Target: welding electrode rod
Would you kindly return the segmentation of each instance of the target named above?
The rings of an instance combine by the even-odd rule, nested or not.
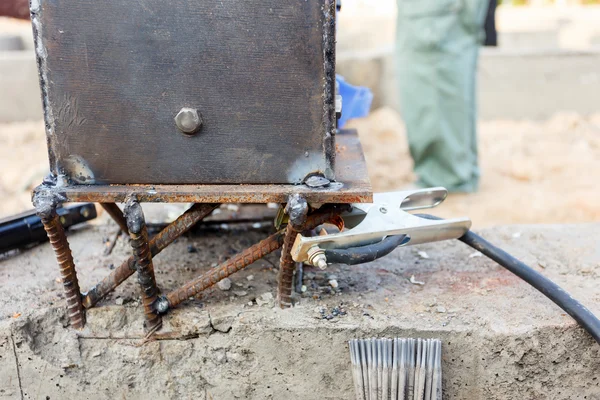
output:
[[[113,220],[117,223],[121,230],[121,231],[127,233],[128,231],[126,218],[123,215],[123,213],[116,203],[101,203],[102,208],[108,213]]]
[[[145,324],[146,329],[150,331],[159,329],[162,325],[162,317],[155,310],[155,304],[158,299],[158,290],[155,278],[151,252],[148,240],[148,233],[141,205],[135,199],[131,198],[126,204],[125,209],[125,214],[127,221],[130,238],[130,244],[133,250],[138,279],[142,294],[142,302],[146,319]]]
[[[187,210],[187,211],[166,227],[150,241],[150,250],[153,258],[176,239],[191,229],[194,225],[207,216],[219,205],[217,204],[195,204]],[[105,278],[90,290],[85,296],[83,302],[85,308],[90,308],[112,291],[135,272],[134,256],[131,257],[114,270]]]
[[[85,317],[78,280],[72,255],[65,233],[64,229],[60,222],[58,215],[53,211],[50,217],[41,217],[42,222],[47,233],[48,238],[55,252],[56,258],[59,265],[61,276],[68,308],[68,316],[72,327],[76,329],[82,329],[85,324]]]
[[[189,282],[180,288],[166,295],[169,304],[169,308],[174,307],[182,302],[224,279],[234,273],[244,268],[279,248],[280,248],[283,242],[284,231],[282,230],[272,235],[238,254],[216,268],[208,272]]]
[[[223,279],[240,270],[278,249],[283,245],[283,241],[285,230],[281,230],[247,249],[228,260],[216,268],[200,276],[168,294],[166,296],[168,303],[167,309],[175,307],[187,299],[216,284]],[[336,208],[328,211],[315,214],[308,217],[304,225],[306,229],[313,229],[327,221],[334,220],[340,211]]]

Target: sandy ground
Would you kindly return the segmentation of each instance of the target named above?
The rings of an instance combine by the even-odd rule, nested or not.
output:
[[[585,118],[576,114],[559,114],[544,122],[500,120],[479,122],[479,146],[482,174],[480,191],[476,194],[460,195],[451,195],[436,212],[442,216],[470,216],[475,227],[520,223],[565,223],[595,221],[600,220],[600,188],[596,183],[600,168],[600,114]],[[398,114],[389,108],[384,108],[375,111],[366,119],[352,121],[349,125],[358,129],[365,152],[374,191],[388,191],[400,189],[414,180],[403,124]]]
[[[596,183],[600,168],[600,114],[586,118],[573,114],[561,114],[542,122],[520,121],[481,121],[479,131],[482,174],[480,193],[466,195],[453,195],[437,210],[440,216],[470,216],[476,227],[518,223],[566,223],[600,221],[600,186]],[[47,160],[46,145],[42,122],[0,124],[0,192],[3,202],[0,206],[0,217],[30,208],[30,191],[47,173]],[[366,119],[352,121],[350,125],[359,129],[366,155],[374,191],[388,191],[400,189],[413,181],[412,166],[402,121],[397,113],[387,107],[375,111]]]
[[[30,198],[32,189],[40,183],[44,176],[48,174],[49,169],[45,135],[43,121],[37,122],[25,122],[5,124],[0,124],[0,197],[3,201],[0,205],[0,218],[32,208]]]

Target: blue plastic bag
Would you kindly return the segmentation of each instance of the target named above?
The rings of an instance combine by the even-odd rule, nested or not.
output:
[[[348,120],[355,118],[364,117],[368,115],[373,98],[372,92],[367,87],[353,86],[346,82],[342,76],[336,74],[336,80],[339,86],[339,94],[342,98],[342,115],[338,122],[338,128],[342,128]]]

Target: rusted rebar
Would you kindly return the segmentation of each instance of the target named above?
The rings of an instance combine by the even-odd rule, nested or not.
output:
[[[72,327],[76,329],[82,329],[85,324],[85,315],[78,281],[71,251],[63,227],[60,222],[59,217],[53,209],[49,215],[40,215],[43,224],[50,242],[54,250],[59,267],[67,304],[68,316]]]
[[[291,298],[293,286],[293,276],[296,264],[291,255],[291,250],[297,236],[304,228],[308,207],[306,200],[297,195],[290,197],[286,206],[286,211],[289,217],[289,222],[286,229],[280,261],[280,267],[278,275],[278,280],[277,299],[278,303],[281,308],[286,308],[292,306]]]
[[[216,204],[194,204],[194,205],[154,237],[150,242],[150,250],[153,258],[176,239],[191,229],[194,225],[207,216],[219,205]],[[105,278],[95,286],[84,296],[83,301],[85,308],[91,308],[135,272],[135,267],[134,257],[131,256]]]
[[[65,199],[50,190],[48,186],[42,185],[35,192],[32,199],[37,213],[43,224],[50,242],[54,250],[59,267],[66,299],[69,319],[72,327],[78,329],[82,329],[85,324],[85,315],[78,280],[72,255],[64,229],[56,212],[57,205]]]
[[[283,242],[284,230],[281,230],[238,254],[216,268],[208,272],[189,282],[180,288],[173,291],[165,296],[159,305],[159,311],[164,312],[170,308],[174,307],[187,299],[216,284],[221,280],[242,269],[281,247]]]
[[[126,233],[128,232],[127,227],[127,222],[121,210],[116,203],[100,203],[102,207],[110,216],[117,224],[120,227],[121,231]]]
[[[276,250],[282,246],[286,230],[281,230],[233,257],[218,267],[200,276],[181,287],[160,298],[158,303],[157,308],[160,313],[164,313],[174,307],[204,290],[216,284],[223,279],[248,266],[272,252]],[[338,214],[348,208],[345,204],[341,206],[331,206],[327,207],[315,214],[308,216],[304,225],[304,229],[313,229],[317,226],[329,221],[335,221]]]
[[[285,234],[280,261],[280,267],[278,277],[277,300],[280,308],[289,308],[292,304],[291,299],[293,283],[293,276],[295,268],[295,262],[291,256],[291,249],[297,237],[301,230],[294,227],[290,224],[287,225]]]
[[[155,310],[155,304],[158,298],[158,290],[155,278],[151,252],[148,240],[148,233],[144,217],[143,211],[140,204],[134,197],[130,197],[126,203],[124,213],[127,223],[129,234],[131,239],[130,243],[133,250],[135,265],[142,294],[142,302],[146,319],[145,324],[145,328],[149,331],[154,331],[161,328],[162,322],[162,318]]]

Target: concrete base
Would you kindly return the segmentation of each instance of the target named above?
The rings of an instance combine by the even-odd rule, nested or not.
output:
[[[278,254],[273,254],[232,277],[232,289],[224,291],[214,288],[165,316],[162,340],[143,343],[142,314],[137,287],[133,277],[100,305],[88,312],[88,326],[79,333],[68,327],[58,270],[49,244],[0,259],[0,297],[5,299],[0,318],[0,398],[84,398],[91,399],[137,398],[256,399],[353,399],[353,388],[346,340],[358,337],[435,337],[443,339],[444,396],[449,399],[600,399],[600,346],[553,303],[505,270],[456,241],[400,249],[378,262],[356,267],[331,266],[326,272],[305,269],[303,284],[308,287],[295,308],[284,310],[273,308]],[[568,226],[514,226],[482,231],[483,235],[559,283],[598,315],[600,308],[598,289],[600,282],[599,224]],[[158,285],[166,292],[267,235],[263,232],[235,232],[228,234],[216,233],[181,239],[154,259]],[[70,238],[83,290],[98,280],[130,253],[126,240],[120,240],[111,256],[102,256],[103,238],[112,234],[116,228],[112,223],[71,232]],[[346,315],[323,319],[335,306],[344,308]],[[339,287],[334,291],[328,282],[335,278]],[[191,244],[198,252],[187,252]]]

